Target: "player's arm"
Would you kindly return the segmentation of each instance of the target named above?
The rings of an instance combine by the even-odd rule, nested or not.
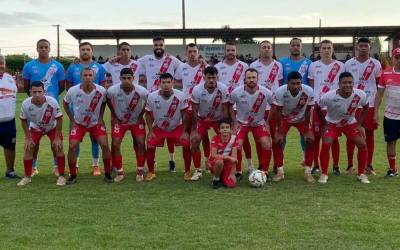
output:
[[[232,121],[233,127],[233,132],[236,133],[239,127],[238,121],[237,121],[235,112],[233,108],[233,104],[231,103],[230,102],[229,109],[229,115]]]
[[[232,162],[233,163],[237,163],[237,147],[232,147],[232,152],[231,156],[227,155],[222,155],[222,159],[224,160],[228,160]]]
[[[114,107],[112,104],[112,102],[111,98],[107,96],[106,101],[106,103],[111,113],[111,116],[112,122],[116,122],[116,120],[119,124],[121,122],[116,115]]]
[[[375,100],[374,105],[375,103],[374,112],[374,119],[377,124],[379,121],[379,110],[383,97],[385,90],[385,88],[378,87],[377,94],[376,92]]]
[[[61,150],[62,148],[62,139],[61,141],[62,135],[62,126],[63,122],[62,115],[56,118],[55,136],[55,137],[52,144],[57,150]]]
[[[314,141],[314,136],[310,128],[310,126],[312,110],[313,105],[307,105],[305,112],[305,131],[304,138],[306,142],[310,142],[310,143]]]
[[[65,88],[67,91],[71,88],[69,87],[72,87],[72,82],[68,80],[66,80],[65,83]]]
[[[211,144],[210,157],[211,161],[212,160],[216,158],[221,157],[221,155],[218,155],[217,152],[217,148],[212,146]]]
[[[191,130],[193,131],[197,131],[198,117],[199,104],[197,103],[192,102],[192,126]]]
[[[99,123],[103,125],[105,125],[104,121],[103,117],[104,119],[104,114],[106,105],[105,101],[104,104],[103,102],[100,109],[99,118]]]
[[[139,80],[138,81],[141,86],[145,88],[147,88],[147,80],[145,75],[144,74],[140,74],[139,76]]]
[[[320,105],[316,104],[315,103],[315,107],[314,107],[320,120],[324,127],[325,123],[326,125],[326,120],[324,114],[322,112]]]
[[[29,127],[27,119],[21,117],[20,119],[21,121],[21,126],[24,132],[25,136],[25,141],[24,150],[27,150],[32,151],[35,146],[35,144],[32,139],[31,135],[29,131]]]
[[[63,106],[66,113],[71,123],[74,124],[75,122],[74,117],[70,109],[69,104],[69,103],[64,100],[63,102]]]
[[[187,110],[185,109],[180,111],[181,112],[182,120],[183,127],[185,132],[189,131],[188,117]]]
[[[223,117],[228,117],[230,116],[229,105],[230,107],[229,102],[225,102],[227,103],[222,103],[222,111]]]
[[[273,105],[269,116],[268,115],[267,124],[269,124],[269,120],[271,119],[271,115],[274,115],[276,120],[276,132],[274,138],[276,142],[280,144],[281,143],[283,142],[283,137],[284,137],[281,130],[282,117],[282,113],[283,107],[278,105]]]
[[[62,80],[58,82],[59,88],[59,94],[60,94],[64,91],[66,82],[65,80]]]
[[[24,85],[24,91],[29,97],[30,95],[30,79],[25,79],[25,78],[23,79]]]
[[[308,78],[308,82],[310,87],[314,89],[314,79],[312,79]]]

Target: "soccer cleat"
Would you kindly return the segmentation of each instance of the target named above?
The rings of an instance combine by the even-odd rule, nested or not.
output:
[[[77,176],[75,175],[71,175],[66,182],[66,185],[71,185],[76,183],[77,181]]]
[[[318,182],[322,184],[326,184],[328,179],[328,175],[322,174],[321,175],[318,181]]]
[[[113,183],[114,181],[110,173],[107,174],[107,172],[104,176],[103,180],[107,183]]]
[[[314,166],[311,171],[311,174],[315,174],[320,172],[320,170],[319,166]]]
[[[394,177],[398,175],[398,173],[397,169],[393,170],[394,169],[388,169],[386,176],[387,177]]]
[[[101,171],[99,167],[100,166],[92,166],[92,172],[93,176],[100,176],[101,175]]]
[[[333,172],[335,176],[340,176],[341,173],[339,168],[340,167],[337,166],[333,167]]]
[[[212,183],[212,187],[213,189],[217,189],[223,186],[223,183],[219,180],[213,180]]]
[[[308,183],[315,183],[315,180],[311,173],[305,173],[304,176],[304,180]]]
[[[31,177],[35,177],[34,176],[39,174],[39,170],[37,168],[33,168],[32,170]]]
[[[184,174],[184,180],[187,181],[191,181],[192,176],[190,172],[190,171],[186,172]]]
[[[283,171],[279,171],[278,169],[278,173],[273,176],[272,179],[273,182],[278,182],[284,180],[284,175]]]
[[[242,179],[242,172],[237,172],[236,174],[235,172],[235,176],[237,180],[237,181],[241,181]]]
[[[192,181],[196,181],[200,179],[202,177],[202,173],[201,170],[196,170],[191,178]]]
[[[114,178],[114,182],[120,182],[124,180],[125,178],[125,174],[119,174]]]
[[[368,176],[375,176],[376,174],[374,170],[372,165],[370,165],[366,167],[364,172],[366,172],[364,173]]]
[[[31,177],[23,177],[17,184],[17,186],[24,186],[30,183],[31,183]]]
[[[59,173],[57,165],[56,167],[55,165],[52,172],[54,176],[55,174],[56,177],[60,176]]]
[[[5,173],[5,177],[9,179],[21,179],[21,177],[17,175],[14,171],[10,171]]]
[[[59,176],[56,183],[57,186],[65,186],[66,184],[66,180],[64,176]]]
[[[346,168],[345,173],[348,174],[353,174],[354,173],[354,169],[353,165],[350,165]]]
[[[360,174],[362,175],[357,176],[357,178],[361,183],[366,184],[370,183],[370,181],[369,181],[367,176],[364,174]]]
[[[145,178],[144,177],[144,181],[149,182],[149,181],[153,181],[156,177],[155,173],[148,172]]]
[[[144,178],[143,175],[137,174],[136,177],[136,181],[139,182],[143,182]]]
[[[177,171],[175,169],[175,166],[176,168],[175,161],[170,160],[168,165],[169,171],[170,172],[172,173]]]

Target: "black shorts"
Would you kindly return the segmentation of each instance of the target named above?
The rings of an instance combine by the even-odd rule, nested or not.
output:
[[[400,120],[395,120],[384,117],[383,123],[384,133],[385,142],[391,142],[395,141],[400,138]]]
[[[16,130],[15,119],[13,119],[13,120],[5,122],[0,122],[0,146],[1,146],[6,149],[15,151],[16,137]]]

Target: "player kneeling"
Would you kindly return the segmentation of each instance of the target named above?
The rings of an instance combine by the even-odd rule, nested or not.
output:
[[[232,188],[236,186],[235,167],[234,167],[237,162],[237,149],[236,136],[232,135],[231,128],[231,123],[232,123],[230,118],[223,118],[219,123],[219,132],[221,133],[215,136],[214,137],[211,142],[211,152],[209,160],[210,168],[211,173],[214,175],[212,183],[212,188],[216,189],[222,186]]]
[[[86,132],[89,132],[91,137],[95,139],[101,147],[105,174],[104,181],[108,183],[114,182],[111,176],[111,157],[106,130],[104,126],[103,116],[104,114],[106,98],[106,90],[101,86],[94,83],[95,71],[90,68],[84,68],[81,73],[81,83],[70,88],[64,98],[63,106],[72,124],[72,128],[70,132],[69,139],[68,164],[69,164],[70,174],[67,184],[74,184],[77,180],[77,165],[76,167],[77,157],[76,150],[84,137]],[[71,112],[69,104],[72,104],[73,112]]]
[[[133,139],[136,143],[137,147],[136,154],[137,167],[136,172],[136,180],[139,182],[143,181],[143,169],[145,162],[145,129],[143,117],[144,109],[148,94],[147,90],[143,87],[133,83],[134,77],[133,71],[129,68],[123,68],[120,73],[120,77],[121,83],[110,87],[107,92],[107,103],[111,111],[112,117],[111,121],[112,129],[112,156],[113,166],[117,168],[118,174],[114,179],[115,183],[123,180],[125,175],[122,166],[122,158],[120,149],[122,141],[126,132],[130,130]]]
[[[367,151],[365,137],[363,128],[361,126],[368,111],[368,104],[367,97],[364,91],[353,88],[353,77],[351,73],[347,72],[342,72],[339,77],[339,89],[330,91],[321,97],[320,103],[316,105],[317,114],[324,125],[323,134],[323,144],[320,154],[320,158],[322,173],[318,182],[323,183],[327,183],[328,178],[329,150],[334,140],[336,140],[343,132],[347,138],[358,147],[358,180],[362,183],[370,183],[367,177],[364,173],[367,161]],[[362,111],[358,120],[355,117],[355,112],[361,105]],[[327,107],[327,114],[325,118],[321,109]]]
[[[47,135],[51,142],[51,149],[56,157],[59,176],[56,185],[59,186],[64,186],[66,182],[64,177],[65,161],[65,156],[63,151],[62,122],[62,113],[58,103],[54,98],[44,94],[44,84],[40,81],[31,82],[30,91],[31,97],[27,98],[22,104],[20,117],[23,130],[25,134],[24,159],[24,165],[25,177],[16,185],[21,186],[28,185],[31,181],[33,158],[33,154],[38,150],[42,136]],[[28,125],[28,120],[30,121],[29,126]]]
[[[277,182],[284,179],[283,161],[284,162],[283,146],[284,139],[289,130],[292,126],[296,127],[302,137],[304,135],[305,143],[305,172],[304,179],[310,183],[316,182],[311,174],[313,158],[313,149],[314,137],[311,131],[310,126],[311,107],[314,105],[313,93],[313,89],[306,85],[302,84],[302,75],[296,71],[288,73],[288,84],[278,88],[274,96],[274,111],[276,119],[276,128],[275,141],[280,145],[276,150],[276,158],[277,174],[273,177],[273,181]]]

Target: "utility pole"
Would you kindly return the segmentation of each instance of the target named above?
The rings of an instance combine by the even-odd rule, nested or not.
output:
[[[54,25],[51,26],[58,28],[57,29],[57,59],[59,62],[60,58],[60,42],[59,31],[60,25],[58,24]]]
[[[185,0],[182,0],[182,28],[184,31],[186,27],[185,22]],[[183,38],[183,45],[186,45],[186,38]]]

